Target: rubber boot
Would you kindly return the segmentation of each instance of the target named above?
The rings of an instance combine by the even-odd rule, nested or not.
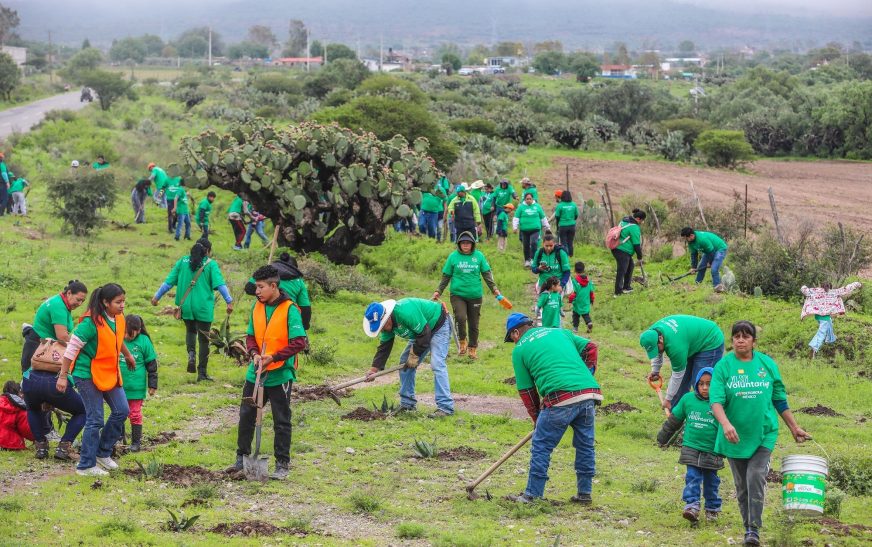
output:
[[[141,451],[142,431],[142,427],[141,423],[140,425],[131,425],[131,439],[132,441],[129,447],[130,452],[137,452]]]
[[[197,377],[197,382],[204,381],[211,381],[214,379],[207,375],[207,369],[206,365],[202,365],[197,367],[198,376]]]
[[[468,347],[468,343],[466,339],[460,339],[459,342],[460,349],[459,350],[458,355],[466,355],[467,353]]]
[[[243,455],[237,455],[236,458],[235,463],[225,469],[224,473],[231,473],[240,472],[244,469],[243,460]]]
[[[63,441],[58,444],[53,458],[64,461],[71,461],[78,460],[78,454],[73,451],[72,447],[72,443],[68,441]]]
[[[197,372],[196,365],[196,356],[195,351],[188,351],[188,355],[187,372],[189,373],[193,373]]]
[[[48,441],[35,441],[36,457],[38,459],[44,459],[48,457],[49,445]]]
[[[477,358],[477,347],[469,347],[468,350],[468,355],[469,359],[474,360],[478,359]]]

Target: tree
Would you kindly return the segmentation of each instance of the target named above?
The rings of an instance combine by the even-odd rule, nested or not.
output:
[[[278,40],[270,27],[263,25],[253,25],[248,30],[246,41],[266,47],[270,51],[278,46]]]
[[[751,146],[745,139],[743,131],[721,130],[709,130],[703,132],[696,140],[695,145],[705,158],[708,165],[715,167],[725,167],[732,168],[753,158],[753,151]]]
[[[0,53],[0,94],[6,101],[10,100],[12,91],[19,85],[21,78],[21,73],[17,65],[10,55],[4,53]]]
[[[533,63],[533,67],[539,72],[548,75],[552,75],[557,73],[565,66],[566,58],[563,53],[555,51],[546,51],[535,56]]]
[[[615,42],[613,47],[614,55],[614,64],[625,65],[630,63],[630,59],[627,47],[624,42]]]
[[[571,117],[576,120],[583,120],[594,110],[594,98],[591,92],[585,88],[573,88],[564,92],[564,97],[566,101]]]
[[[437,179],[437,172],[427,155],[428,147],[425,139],[416,140],[411,147],[401,136],[393,137],[388,141],[381,141],[371,135],[338,128],[307,123],[276,129],[261,119],[232,127],[226,133],[209,130],[195,137],[184,139],[181,146],[184,172],[193,186],[203,189],[214,186],[236,193],[242,192],[258,211],[270,218],[279,229],[280,243],[298,252],[322,252],[334,263],[356,264],[359,259],[351,254],[359,244],[378,245],[384,241],[386,228],[397,218],[409,218],[414,206],[421,204],[422,193],[430,191]]]
[[[315,40],[310,43],[309,49],[311,57],[322,57],[324,53],[324,46],[319,40]]]
[[[209,52],[209,39],[210,31],[209,27],[196,27],[184,31],[176,40],[173,45],[175,46],[180,56],[190,58],[199,58],[206,57]],[[224,49],[223,41],[219,33],[211,31],[212,43],[212,53],[214,57],[222,54]]]
[[[85,38],[82,44],[81,49],[83,50],[92,47],[90,42],[88,38]]]
[[[112,45],[109,51],[109,56],[112,61],[119,62],[123,62],[130,60],[139,63],[144,62],[147,54],[147,49],[145,44],[140,39],[128,37],[120,40],[116,40]]]
[[[523,43],[519,42],[514,42],[504,41],[498,43],[494,48],[494,52],[496,56],[520,56],[524,54],[525,49]]]
[[[306,55],[306,48],[308,31],[302,20],[295,19],[290,21],[289,28],[288,39],[285,44],[282,54],[289,57],[300,57]]]
[[[262,59],[269,56],[269,49],[264,45],[246,41],[236,44],[230,45],[227,49],[227,56],[233,60],[237,60],[246,57],[254,59]]]
[[[622,134],[632,125],[637,122],[650,119],[653,109],[654,96],[649,88],[642,85],[637,81],[626,80],[608,86],[600,92],[596,99],[597,108],[601,114],[619,126]]]
[[[139,38],[139,39],[145,48],[147,57],[156,57],[161,56],[165,45],[162,39],[158,36],[151,34],[145,34]]]
[[[17,11],[7,7],[0,5],[0,45],[6,44],[11,39],[15,36],[15,29],[19,26],[20,20]]]
[[[575,74],[577,82],[586,82],[596,77],[600,70],[600,64],[593,54],[585,52],[574,52],[566,56],[565,67],[566,71]]]
[[[533,49],[534,54],[538,54],[546,52],[556,52],[563,53],[563,45],[561,41],[557,40],[550,40],[548,41],[541,42],[534,44]]]
[[[330,43],[325,46],[326,54],[326,58],[328,62],[332,62],[341,59],[357,60],[357,53],[349,47],[344,44],[338,43]]]
[[[685,40],[680,43],[678,47],[679,51],[683,54],[692,54],[696,52],[696,47],[693,41],[689,40]]]
[[[64,69],[65,76],[71,80],[76,81],[79,79],[79,75],[96,69],[103,60],[102,52],[94,48],[89,48],[80,51],[71,58]]]
[[[370,75],[370,71],[360,61],[348,59],[340,59],[335,62],[329,63],[307,79],[304,84],[304,91],[306,95],[317,98],[322,98],[335,88],[354,89]]]
[[[466,63],[469,65],[484,65],[486,57],[488,57],[490,52],[488,47],[482,44],[478,44],[472,48],[469,52],[466,57]]]
[[[77,80],[81,84],[92,89],[96,92],[102,110],[109,110],[112,104],[123,96],[134,97],[131,93],[132,87],[132,82],[124,80],[121,74],[95,69],[80,74]]]
[[[111,210],[116,200],[116,191],[115,178],[111,169],[91,171],[84,175],[74,177],[66,176],[50,180],[48,184],[48,194],[50,202],[54,204],[58,216],[64,221],[64,225],[75,235],[82,237],[87,236],[104,222],[100,210]]]
[[[450,53],[446,53],[442,55],[441,62],[442,68],[445,69],[447,74],[450,75],[458,70],[462,67],[462,63],[460,58],[456,54]]]

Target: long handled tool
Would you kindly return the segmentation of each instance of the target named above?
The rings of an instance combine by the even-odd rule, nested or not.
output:
[[[531,431],[515,445],[504,454],[481,475],[475,480],[466,486],[467,495],[468,499],[473,500],[478,498],[478,494],[474,492],[475,488],[489,476],[521,448],[532,438],[534,431]]]
[[[657,394],[662,407],[665,401],[662,391],[663,380],[661,376],[656,384],[653,381],[649,380],[649,385],[654,389]],[[683,438],[683,430],[679,429],[667,442],[664,448],[667,447],[672,446],[678,439]],[[663,408],[665,414],[668,418],[670,414],[669,410]]]
[[[405,365],[399,365],[394,367],[380,371],[370,376],[365,376],[351,380],[332,386],[328,386],[329,395],[337,404],[341,406],[341,402],[337,393],[338,391],[366,381],[371,378],[375,378],[396,372],[405,368]]]
[[[640,283],[647,288],[648,280],[646,273],[645,273],[642,261],[640,260],[638,265],[640,270],[641,275],[641,279]]]
[[[673,278],[667,274],[664,274],[668,280],[669,283],[672,283],[676,281],[686,277],[694,274],[695,272],[692,272],[692,271]]]
[[[264,383],[268,374],[265,372],[261,378],[259,367],[257,375],[255,387],[256,391],[255,403],[257,407],[255,427],[255,448],[253,456],[243,456],[243,467],[246,479],[264,482],[268,477],[268,456],[261,456],[260,451],[262,432],[262,427],[264,408]]]

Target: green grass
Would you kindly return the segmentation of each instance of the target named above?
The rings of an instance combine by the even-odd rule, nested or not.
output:
[[[836,319],[836,357],[808,361],[804,347],[816,327],[800,320],[798,304],[712,292],[708,286],[656,284],[657,273],[687,270],[681,260],[653,264],[646,270],[653,283],[630,298],[611,299],[608,288],[614,270],[610,254],[599,246],[579,246],[577,252],[600,290],[593,311],[594,339],[601,347],[599,378],[607,404],[623,400],[640,411],[597,417],[597,472],[592,509],[564,503],[576,491],[570,434],[554,452],[546,496],[563,504],[540,503],[521,507],[500,498],[524,490],[529,452],[524,448],[477,489],[495,499],[468,500],[463,487],[530,430],[530,421],[461,411],[455,417],[437,421],[425,418],[426,410],[367,423],[340,419],[352,408],[397,401],[396,385],[377,385],[357,390],[338,407],[330,400],[294,405],[291,481],[261,484],[231,481],[185,488],[115,473],[93,489],[94,480],[73,475],[71,465],[35,460],[32,451],[0,452],[3,477],[15,484],[0,502],[0,535],[9,544],[252,544],[248,538],[225,538],[207,531],[220,523],[259,519],[281,526],[295,522],[312,523],[310,536],[292,541],[328,545],[382,545],[422,537],[436,545],[494,545],[537,542],[562,544],[639,545],[725,544],[727,538],[740,538],[742,531],[729,470],[721,471],[724,512],[719,521],[691,529],[680,516],[684,469],[677,464],[678,449],[660,450],[653,439],[663,420],[656,396],[643,380],[648,364],[637,342],[638,333],[663,315],[682,312],[709,317],[725,329],[736,319],[749,319],[761,325],[760,349],[776,357],[795,409],[822,403],[845,416],[832,418],[796,414],[800,423],[834,457],[856,458],[872,449],[867,419],[872,418],[869,349],[872,316],[859,313]],[[158,350],[160,389],[144,404],[145,437],[164,431],[200,431],[197,442],[172,441],[141,455],[120,458],[124,470],[136,469],[135,460],[200,466],[217,471],[234,461],[236,441],[235,412],[245,372],[223,357],[211,357],[212,384],[197,384],[185,370],[184,327],[159,311],[148,302],[174,262],[191,247],[168,238],[160,212],[149,205],[146,224],[130,230],[106,229],[83,241],[64,235],[46,200],[44,185],[35,184],[29,199],[33,216],[23,220],[0,218],[0,310],[9,310],[0,317],[0,379],[19,377],[20,323],[31,322],[37,305],[75,277],[92,287],[114,280],[127,288],[127,312],[142,314]],[[302,387],[358,376],[368,368],[377,343],[360,333],[360,315],[368,302],[388,295],[428,297],[438,285],[440,267],[452,247],[392,234],[381,248],[360,248],[362,285],[330,297],[313,290],[313,343],[338,348],[331,361],[300,361],[299,380]],[[145,97],[139,104],[122,103],[107,116],[88,108],[78,123],[44,131],[56,137],[16,149],[16,157],[33,173],[57,171],[71,152],[84,150],[96,133],[118,152],[120,200],[111,218],[130,219],[127,177],[134,178],[145,158],[171,159],[177,137],[198,132],[210,122],[183,113],[180,107],[157,97]],[[481,357],[474,364],[452,355],[448,361],[454,394],[505,396],[520,406],[515,388],[502,382],[512,375],[511,346],[501,342],[506,313],[488,296],[483,303]],[[806,520],[791,522],[780,509],[780,487],[768,484],[763,533],[766,541],[862,544],[861,538],[821,534],[822,525]],[[243,253],[231,251],[231,232],[222,219],[230,194],[220,191],[215,217],[214,255],[232,289],[238,293],[252,270],[266,261],[266,248]],[[532,276],[521,267],[519,242],[510,236],[508,253],[499,253],[493,243],[482,243],[498,284],[520,312],[530,310]],[[442,449],[465,446],[486,452],[483,460],[453,462],[412,458],[413,439],[435,439]],[[839,519],[848,524],[867,524],[872,510],[872,495],[845,495]],[[186,515],[202,515],[192,530],[180,535],[162,529],[169,515],[195,496],[210,503],[184,509]],[[145,137],[123,129],[124,117],[143,114],[161,124],[161,137]],[[797,448],[783,427],[772,461],[776,469],[785,454],[816,451],[812,446]],[[245,298],[232,316],[233,330],[243,330],[251,301]],[[567,151],[528,150],[542,168]],[[426,367],[419,371],[418,393],[432,394],[432,375]],[[272,419],[267,411],[264,428],[264,450],[272,451]],[[851,361],[843,355],[849,348],[864,352]]]
[[[59,78],[55,77],[53,83],[49,82],[48,75],[38,75],[30,76],[21,79],[20,84],[12,92],[10,100],[6,100],[0,99],[0,111],[30,103],[56,94],[64,92],[63,86]]]

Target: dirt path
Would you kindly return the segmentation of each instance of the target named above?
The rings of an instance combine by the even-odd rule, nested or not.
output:
[[[841,221],[857,228],[872,228],[872,210],[866,206],[872,199],[872,164],[846,161],[819,161],[799,162],[771,160],[761,160],[749,165],[750,174],[654,161],[615,161],[557,158],[553,169],[546,172],[544,187],[549,195],[555,189],[564,187],[565,165],[569,164],[571,187],[578,203],[579,196],[601,202],[597,189],[608,183],[611,196],[617,214],[621,197],[628,194],[683,199],[690,196],[689,182],[692,178],[703,205],[725,205],[732,201],[734,190],[743,194],[746,183],[749,191],[749,208],[755,218],[772,221],[767,190],[771,185],[776,197],[779,216],[789,226],[805,219],[823,222]],[[552,200],[546,200],[547,209],[552,208]],[[594,179],[599,185],[587,184]]]
[[[510,397],[483,395],[453,394],[456,410],[460,410],[474,414],[482,414],[502,416],[507,415],[515,419],[524,420],[530,419],[520,399]],[[417,396],[418,403],[435,407],[434,394],[421,394]]]

